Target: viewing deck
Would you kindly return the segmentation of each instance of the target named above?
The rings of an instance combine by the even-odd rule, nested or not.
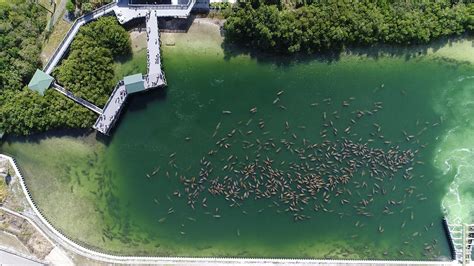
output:
[[[167,17],[184,18],[188,17],[192,10],[197,0],[188,0],[185,4],[181,4],[179,0],[173,4],[168,4],[152,5],[148,4],[140,5],[135,5],[129,4],[127,0],[118,0],[115,7],[114,6],[114,11],[117,17],[118,21],[122,24],[137,18],[149,16],[147,15],[154,10],[157,17]]]
[[[97,130],[103,134],[108,135],[113,126],[118,119],[121,111],[122,110],[128,95],[123,81],[119,81],[111,95],[108,100],[102,112],[98,118],[93,126],[93,128]]]
[[[129,5],[127,1],[121,0],[117,0],[93,11],[78,18],[75,21],[43,69],[45,73],[50,74],[63,57],[67,51],[75,36],[78,32],[81,26],[89,22],[99,18],[114,11],[119,23],[123,24],[134,19],[142,17],[146,17],[150,15],[150,12],[154,12],[156,17],[187,17],[190,13],[196,1],[197,0],[190,0],[185,4],[179,4],[147,5]]]

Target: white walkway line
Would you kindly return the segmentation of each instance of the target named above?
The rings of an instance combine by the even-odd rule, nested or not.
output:
[[[90,102],[82,98],[76,96],[71,92],[67,90],[63,87],[54,81],[53,80],[52,86],[55,90],[72,100],[77,103],[100,115],[102,114],[103,110],[98,107]]]
[[[250,258],[226,258],[204,257],[200,258],[186,257],[159,257],[145,256],[141,257],[137,256],[120,256],[107,254],[86,248],[78,244],[54,228],[38,209],[31,197],[22,175],[15,161],[12,157],[0,154],[0,157],[6,159],[10,162],[14,169],[16,176],[19,177],[21,186],[27,198],[28,202],[41,223],[36,225],[46,227],[45,233],[50,234],[51,238],[55,240],[61,245],[68,250],[88,258],[104,262],[124,264],[195,264],[199,265],[208,264],[245,264],[250,265],[277,264],[322,265],[320,264],[333,265],[339,264],[342,265],[438,265],[461,265],[456,261],[403,261],[363,260],[328,260],[306,259]]]
[[[106,14],[114,10],[116,4],[114,1],[113,3],[106,5],[95,10],[90,13],[84,15],[75,20],[74,24],[72,26],[69,30],[64,38],[56,49],[52,56],[48,61],[43,70],[45,73],[50,74],[59,62],[64,55],[66,51],[67,51],[75,36],[78,32],[81,26]]]
[[[28,260],[33,263],[30,264],[36,263],[42,265],[46,265],[48,264],[44,261],[38,260],[39,259],[32,257],[34,256],[27,255],[16,251],[16,250],[3,246],[0,245],[0,251],[6,252],[25,260]],[[0,263],[1,263],[2,263],[1,258],[0,259]],[[8,265],[7,263],[6,265]],[[3,265],[1,264],[0,265]]]

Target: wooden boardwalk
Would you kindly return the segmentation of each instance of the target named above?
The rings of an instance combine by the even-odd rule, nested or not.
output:
[[[105,106],[104,107],[103,111],[98,118],[93,126],[93,128],[97,130],[103,134],[108,135],[113,126],[118,119],[121,111],[125,103],[128,96],[125,86],[123,81],[119,81],[114,89]]]
[[[144,85],[146,89],[163,86],[167,84],[166,83],[162,69],[161,65],[160,40],[158,24],[157,11],[153,10],[147,14],[146,19],[147,46],[147,65],[148,73],[145,77]]]
[[[187,17],[190,13],[197,0],[190,0],[185,4],[159,5],[128,5],[128,1],[121,0],[117,0],[98,9],[77,19],[72,26],[46,65],[43,70],[47,74],[51,73],[64,55],[81,26],[113,11],[121,24],[140,17],[146,17],[147,43],[147,67],[148,73],[143,75],[144,85],[144,89],[149,89],[164,86],[166,85],[166,80],[161,66],[160,37],[158,25],[158,17]],[[76,102],[100,115],[92,127],[107,136],[118,119],[121,111],[127,99],[128,93],[122,80],[116,86],[103,109],[102,109],[70,92],[54,81],[52,87],[57,91]]]
[[[55,90],[83,106],[98,114],[102,114],[103,110],[88,101],[76,96],[71,92],[67,90],[63,87],[54,81],[52,84],[52,86]]]
[[[73,40],[75,36],[78,32],[81,26],[113,11],[116,6],[115,0],[114,2],[103,6],[99,8],[76,19],[74,23],[69,30],[45,66],[44,65],[43,71],[48,74],[52,73],[53,70],[60,61],[68,49]]]
[[[151,9],[146,16],[147,46],[147,66],[148,74],[143,76],[145,89],[149,89],[159,87],[166,85],[166,81],[162,70],[161,63],[160,43],[157,14],[157,11]],[[122,80],[116,86],[98,118],[93,126],[93,128],[106,135],[109,135],[111,130],[119,118],[122,109],[129,95]]]

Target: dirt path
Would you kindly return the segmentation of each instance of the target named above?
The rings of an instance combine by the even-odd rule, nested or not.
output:
[[[60,0],[59,4],[56,5],[56,9],[51,19],[54,26],[56,23],[62,16],[64,14],[67,1],[68,0]]]

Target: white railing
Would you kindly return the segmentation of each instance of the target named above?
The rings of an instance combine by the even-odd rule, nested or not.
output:
[[[186,4],[179,4],[175,5],[171,4],[133,4],[129,3],[128,5],[134,7],[132,8],[147,9],[186,9],[192,4],[193,0],[188,0],[188,3]]]
[[[46,65],[44,66],[43,71],[49,74],[59,61],[59,60],[64,54],[66,50],[62,50],[61,54],[59,54],[62,48],[65,44],[69,45],[68,41],[71,36],[77,34],[78,28],[79,27],[93,19],[95,15],[102,13],[102,15],[112,11],[114,6],[116,6],[116,2],[112,2],[96,9],[93,11],[83,15],[75,20],[73,24],[55,50],[53,54],[49,59]]]

